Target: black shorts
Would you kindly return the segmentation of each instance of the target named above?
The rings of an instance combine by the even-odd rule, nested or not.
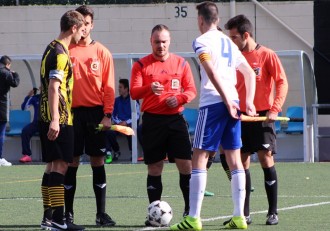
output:
[[[39,122],[40,137],[42,150],[42,161],[48,163],[60,159],[71,164],[73,160],[74,131],[73,126],[60,124],[60,129],[58,137],[54,141],[50,141],[47,136],[48,131],[50,123]]]
[[[168,115],[161,115],[153,114],[145,112],[143,115],[142,130],[143,145],[144,159],[145,164],[150,164],[158,162],[166,158],[166,154],[170,162],[175,162],[174,158],[182,159],[191,160],[192,150],[187,124],[182,114]]]
[[[80,156],[85,153],[90,156],[105,156],[105,132],[96,132],[95,128],[102,120],[104,116],[103,108],[101,105],[96,107],[84,107],[74,108],[73,111],[74,138],[74,156]]]
[[[267,150],[272,152],[272,154],[276,154],[276,136],[275,127],[274,123],[256,122],[242,122],[241,125],[242,132],[241,136],[243,145],[241,149],[241,153],[249,153],[247,152],[253,153],[262,150]],[[259,116],[265,116],[268,111],[258,111]]]

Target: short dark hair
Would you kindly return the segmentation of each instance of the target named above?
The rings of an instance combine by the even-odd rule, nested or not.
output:
[[[218,9],[217,5],[213,2],[209,1],[205,1],[197,5],[196,8],[198,12],[198,15],[203,17],[204,20],[209,24],[216,23],[219,17],[218,13]]]
[[[94,16],[94,12],[92,8],[86,5],[83,5],[81,6],[77,8],[76,7],[76,11],[77,11],[83,15],[84,17],[89,16],[91,17],[93,23]]]
[[[81,14],[77,11],[73,10],[69,10],[61,17],[60,24],[61,32],[65,32],[69,30],[70,30],[71,27],[75,25],[79,28],[85,24],[85,20],[82,14]]]
[[[245,15],[241,14],[242,15],[238,15],[230,19],[225,25],[225,29],[229,30],[233,29],[237,29],[238,32],[242,37],[245,32],[248,32],[251,37],[252,37],[253,29],[252,23],[250,21]]]
[[[123,88],[128,88],[129,90],[129,83],[128,79],[119,79],[119,83],[123,85],[125,87]]]
[[[11,64],[12,61],[10,57],[6,55],[3,55],[0,60],[1,63],[5,65]]]
[[[154,27],[152,30],[151,35],[156,31],[160,31],[165,30],[169,31],[169,29],[166,25],[160,24],[159,24],[155,26]]]

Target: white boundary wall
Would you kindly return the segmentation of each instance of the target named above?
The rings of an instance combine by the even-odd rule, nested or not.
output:
[[[197,17],[194,3],[183,3],[179,4],[114,5],[96,5],[92,6],[95,12],[95,25],[92,37],[106,45],[113,54],[124,53],[147,53],[151,51],[149,39],[152,27],[159,23],[166,24],[172,30],[171,52],[192,52],[191,44],[193,39],[200,34],[197,28]],[[34,54],[41,55],[47,44],[59,35],[59,20],[65,11],[76,8],[78,6],[13,6],[11,7],[0,7],[0,55],[25,55],[29,57]],[[236,14],[246,14],[254,24],[256,29],[255,37],[258,42],[275,50],[302,50],[306,52],[313,63],[313,50],[298,39],[289,31],[252,2],[244,3],[236,3]],[[265,7],[284,22],[309,43],[314,45],[313,36],[313,1],[303,1],[301,2],[261,2]],[[21,78],[20,86],[11,90],[12,108],[19,108],[22,100],[32,87],[32,83],[25,65],[20,62],[14,62],[12,68],[20,74]],[[218,3],[221,17],[220,27],[224,25],[230,17],[230,3]],[[39,85],[39,76],[40,60],[30,62],[36,81],[36,85]],[[124,73],[116,67],[116,79],[129,77],[130,70]]]
[[[198,34],[195,3],[170,3],[164,4],[109,5],[92,5],[95,12],[95,26],[93,34],[93,38],[100,41],[108,47],[112,53],[148,53],[150,49],[149,39],[151,30],[154,25],[161,23],[169,26],[172,32],[171,52],[192,52],[191,42]],[[59,35],[59,20],[65,11],[76,8],[78,6],[12,6],[8,7],[2,6],[0,10],[0,53],[10,55],[41,54],[49,42]],[[308,54],[313,63],[313,50],[302,42],[270,16],[252,2],[236,3],[236,14],[246,14],[255,26],[256,41],[275,50],[303,50]],[[264,6],[309,43],[314,45],[313,32],[313,1],[289,2],[260,2]],[[221,20],[220,24],[222,28],[230,17],[230,3],[217,3],[220,10]]]

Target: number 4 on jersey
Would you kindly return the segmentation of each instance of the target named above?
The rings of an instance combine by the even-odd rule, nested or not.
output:
[[[228,67],[230,67],[232,63],[232,55],[231,44],[229,39],[226,39],[226,42],[224,38],[221,38],[222,47],[221,49],[221,53],[222,57],[227,58],[228,58]]]

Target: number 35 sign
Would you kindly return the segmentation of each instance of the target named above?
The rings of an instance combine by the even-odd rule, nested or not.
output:
[[[179,18],[180,17],[184,18],[187,17],[188,12],[187,11],[187,6],[176,6],[175,9],[175,18]]]

